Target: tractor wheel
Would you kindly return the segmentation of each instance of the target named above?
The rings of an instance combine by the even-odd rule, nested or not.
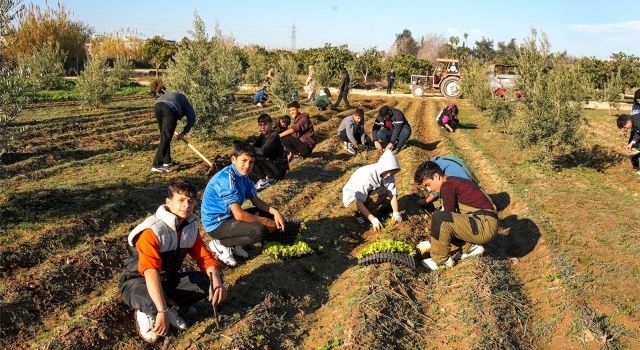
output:
[[[460,98],[462,94],[461,86],[459,78],[455,77],[449,77],[442,81],[440,85],[441,89],[441,93],[448,98]]]
[[[420,86],[416,86],[418,87],[414,87],[414,89],[412,91],[413,95],[417,97],[422,97],[424,94],[424,88]]]

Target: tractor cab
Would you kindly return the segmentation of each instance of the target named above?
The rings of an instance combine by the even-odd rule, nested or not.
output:
[[[436,64],[433,69],[432,75],[427,76],[421,75],[411,75],[411,89],[413,94],[418,97],[423,96],[426,90],[439,90],[445,97],[452,98],[459,98],[462,94],[460,82],[460,64],[459,60],[449,59],[437,59]]]

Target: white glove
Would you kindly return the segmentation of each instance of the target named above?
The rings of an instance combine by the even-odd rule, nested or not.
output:
[[[395,220],[393,221],[400,223],[398,222],[402,222],[402,217],[400,213],[398,212],[393,212],[392,216],[392,220]]]
[[[372,225],[372,228],[377,231],[381,230],[382,228],[383,227],[381,222],[375,217],[373,217],[370,221]]]

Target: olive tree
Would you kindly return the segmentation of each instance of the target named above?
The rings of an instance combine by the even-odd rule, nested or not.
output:
[[[471,61],[464,65],[463,65],[461,74],[464,78],[462,85],[462,92],[465,98],[469,99],[475,107],[481,110],[485,110],[491,101],[492,96],[491,95],[489,80],[486,68],[484,63],[477,61]]]
[[[54,90],[58,88],[62,85],[65,73],[64,64],[66,53],[60,49],[58,43],[52,44],[46,43],[36,48],[29,54],[22,54],[18,56],[17,62],[19,66],[27,70],[29,82],[35,89]]]
[[[230,103],[241,82],[242,69],[239,51],[233,39],[223,35],[220,29],[216,27],[214,35],[209,39],[204,22],[196,12],[193,22],[194,28],[188,45],[181,45],[174,57],[174,61],[169,63],[166,74],[163,80],[169,90],[179,91],[187,95],[198,115],[198,122],[195,129],[206,132],[215,132],[221,129],[217,126],[235,113],[234,103]]]
[[[18,117],[24,106],[28,101],[28,95],[30,88],[28,81],[26,70],[20,68],[16,69],[12,69],[8,67],[0,67],[0,155],[4,153],[8,142],[11,138],[11,128],[8,126]]]
[[[105,58],[101,56],[94,56],[89,58],[85,66],[78,79],[76,87],[79,93],[82,104],[94,108],[98,108],[110,101],[113,94],[113,88],[110,81],[107,63]]]
[[[301,89],[301,85],[297,78],[297,67],[295,62],[293,59],[285,57],[281,57],[278,62],[275,69],[274,76],[271,83],[268,87],[269,98],[272,100],[275,105],[286,111],[286,104],[292,100],[292,95]]]

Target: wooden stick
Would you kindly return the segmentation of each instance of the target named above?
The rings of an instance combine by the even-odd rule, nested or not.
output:
[[[191,144],[185,139],[187,138],[183,138],[182,141],[186,143],[188,147],[196,153],[203,161],[209,165],[209,167],[212,167],[212,163],[199,151]],[[175,131],[175,135],[178,135],[177,131],[176,133]]]
[[[217,330],[221,329],[218,321],[217,309],[215,304],[215,300],[212,300],[211,302],[214,314],[214,322]],[[213,297],[215,290],[213,286],[213,273],[209,271],[210,285],[210,293],[212,297]]]

